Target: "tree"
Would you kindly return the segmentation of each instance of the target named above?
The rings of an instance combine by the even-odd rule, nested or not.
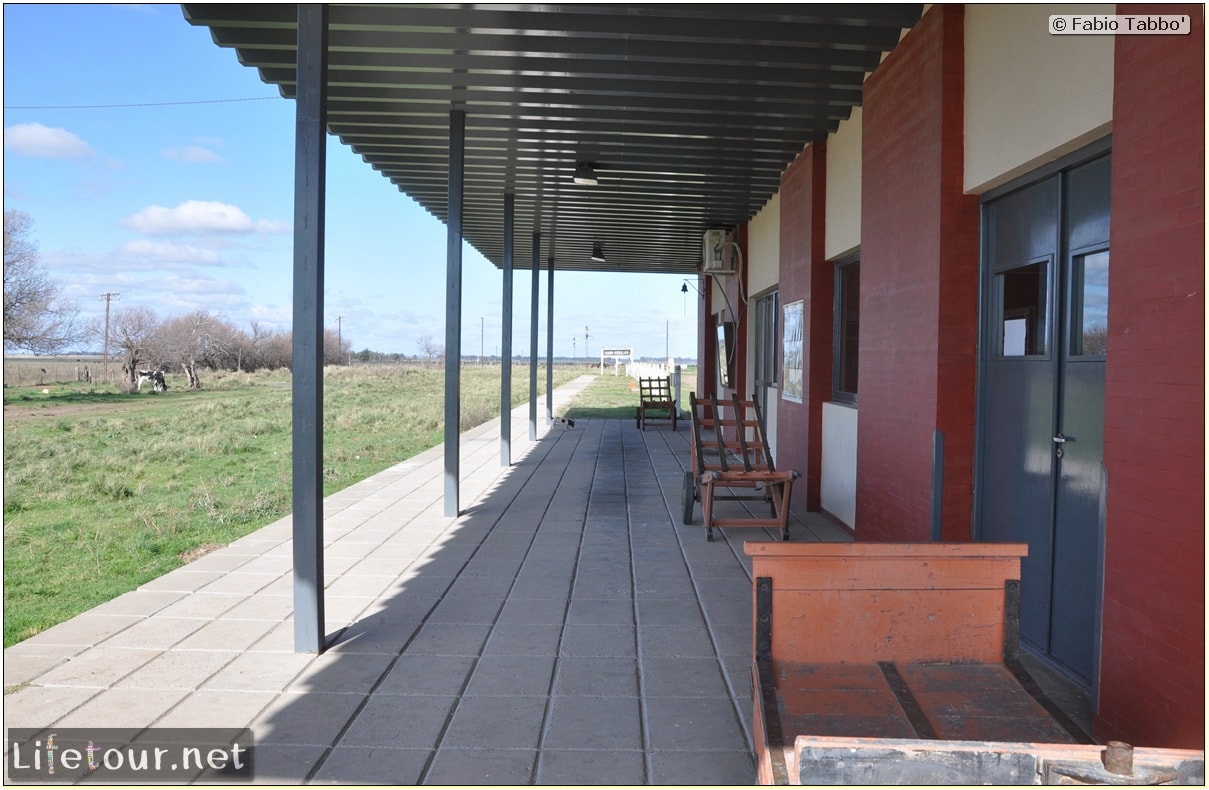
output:
[[[5,349],[22,349],[35,353],[52,353],[82,339],[77,307],[62,299],[61,286],[49,276],[40,262],[37,246],[31,237],[32,219],[20,210],[6,210],[4,214],[4,264],[3,279],[4,301],[3,313]]]
[[[127,382],[127,390],[131,391],[137,388],[137,374],[141,362],[150,356],[159,325],[159,321],[153,312],[145,307],[133,307],[115,313],[112,321],[111,336],[122,355],[122,370]]]
[[[325,329],[323,335],[323,360],[325,365],[344,365],[348,364],[351,347],[350,341],[344,341],[339,332]]]
[[[156,359],[164,366],[179,366],[186,376],[188,389],[194,390],[202,388],[198,367],[218,368],[217,359],[224,351],[223,347],[229,334],[219,320],[201,310],[167,320],[160,325],[156,333]]]
[[[426,334],[417,339],[417,345],[420,351],[430,362],[435,361],[443,356],[444,352],[444,348],[435,341],[431,335]]]

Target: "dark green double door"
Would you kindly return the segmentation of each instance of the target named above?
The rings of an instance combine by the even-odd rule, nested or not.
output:
[[[1103,453],[1109,257],[1110,159],[1105,154],[984,204],[983,349],[977,537],[983,541],[1026,542],[1030,548],[1022,569],[1021,634],[1024,640],[1091,687],[1095,678],[1102,569],[1104,480]]]

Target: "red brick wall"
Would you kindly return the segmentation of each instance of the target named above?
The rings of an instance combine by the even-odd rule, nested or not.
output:
[[[929,540],[932,520],[932,459],[935,430],[942,430],[946,443],[942,535],[947,540],[969,540],[971,531],[975,381],[977,344],[978,216],[977,198],[962,194],[964,73],[964,8],[959,5],[934,6],[865,84],[863,120],[861,304],[856,536],[864,540]]]
[[[936,425],[944,437],[942,540],[971,540],[973,523],[973,491],[978,355],[980,240],[979,200],[977,196],[964,194],[964,14],[944,24],[943,69],[946,81],[941,109],[941,238],[939,294]]]
[[[781,177],[779,297],[782,306],[800,300],[804,300],[803,341],[806,368],[803,372],[803,404],[780,400],[777,414],[777,468],[798,470],[803,478],[793,487],[792,505],[800,510],[817,511],[821,506],[822,402],[830,398],[831,387],[833,268],[824,258],[826,152],[824,142],[809,145]]]
[[[1115,42],[1109,338],[1107,358],[1105,448],[1108,488],[1100,693],[1095,735],[1139,744],[1204,749],[1205,591],[1204,581],[1205,253],[1204,241],[1205,42],[1203,6],[1119,6],[1117,13],[1190,14],[1194,27],[1192,36],[1119,35]]]

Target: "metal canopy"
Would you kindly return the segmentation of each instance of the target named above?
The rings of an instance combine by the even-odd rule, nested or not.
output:
[[[465,111],[464,239],[496,266],[503,266],[504,194],[514,192],[518,267],[532,266],[525,231],[539,232],[557,270],[693,273],[700,266],[702,234],[707,228],[733,228],[751,219],[778,189],[780,174],[808,142],[824,139],[860,103],[863,78],[921,16],[921,4],[651,5],[330,5],[328,83],[328,129],[441,221],[446,221],[450,110]],[[295,94],[296,5],[248,4],[183,5],[184,16],[193,25],[208,26],[217,45],[236,48],[239,59],[292,99]],[[596,186],[575,183],[577,166],[595,170]],[[598,245],[605,261],[591,260]]]

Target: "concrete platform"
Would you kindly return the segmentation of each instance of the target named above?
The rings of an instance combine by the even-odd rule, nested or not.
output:
[[[528,441],[528,405],[512,412],[514,465],[500,467],[498,419],[462,436],[462,516],[444,517],[442,449],[437,447],[325,499],[325,610],[329,648],[319,656],[293,653],[291,523],[287,517],[80,616],[4,651],[4,728],[180,727],[250,728],[255,735],[254,782],[269,784],[752,784],[755,780],[750,709],[751,577],[742,542],[775,538],[766,528],[715,529],[715,542],[707,542],[698,504],[693,525],[681,524],[683,475],[689,460],[689,423],[638,430],[632,420],[576,420],[574,427],[538,425],[538,441]],[[791,541],[850,541],[849,534],[824,515],[791,518]],[[555,392],[556,411],[592,380],[587,376]],[[1067,699],[1091,716],[1084,696]]]
[[[773,539],[765,529],[724,529],[707,543],[698,506],[694,525],[680,524],[683,471],[688,462],[688,424],[637,431],[632,420],[577,420],[574,427],[539,425],[539,439],[528,441],[527,405],[513,412],[513,466],[499,466],[499,420],[465,434],[462,445],[462,516],[443,516],[442,448],[434,448],[325,500],[325,608],[329,648],[319,656],[293,652],[291,535],[288,517],[5,651],[5,728],[174,727],[252,728],[255,740],[254,781],[262,783],[518,784],[751,784],[755,779],[750,728],[751,595],[749,566],[741,542]],[[847,533],[822,516],[791,523],[792,540],[848,540]],[[556,409],[587,384],[587,377],[555,392]]]

